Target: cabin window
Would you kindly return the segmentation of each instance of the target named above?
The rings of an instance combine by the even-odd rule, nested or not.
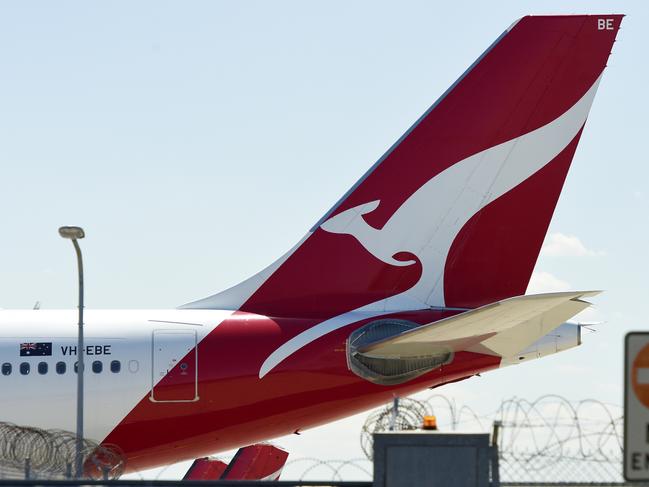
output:
[[[37,369],[39,374],[42,375],[43,375],[47,374],[48,370],[48,366],[47,362],[39,362],[38,365]]]
[[[6,375],[10,375],[12,371],[12,367],[11,363],[3,363],[2,366],[2,374],[6,376]]]
[[[136,360],[130,360],[128,363],[128,368],[131,373],[137,373],[139,370],[139,362]]]
[[[59,361],[61,362],[57,362],[56,366],[56,370],[57,374],[65,374],[66,370],[67,367],[65,362]]]
[[[93,361],[92,366],[92,371],[97,374],[101,373],[103,369],[103,365],[102,362],[97,360],[98,361]]]
[[[119,373],[121,369],[121,362],[117,360],[113,360],[110,364],[110,369],[112,373]]]
[[[30,364],[27,362],[22,362],[20,365],[20,373],[23,375],[28,375],[30,372]]]

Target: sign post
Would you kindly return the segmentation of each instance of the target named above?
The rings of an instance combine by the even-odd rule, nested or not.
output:
[[[625,336],[625,377],[624,400],[624,460],[623,471],[625,479],[631,481],[649,481],[649,332],[631,332]]]

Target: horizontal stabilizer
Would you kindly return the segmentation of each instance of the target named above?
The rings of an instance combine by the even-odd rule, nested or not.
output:
[[[599,291],[580,291],[518,296],[493,303],[433,323],[427,324],[385,339],[359,347],[357,352],[367,357],[386,358],[394,358],[421,357],[449,351],[472,351],[494,355],[507,356],[522,350],[566,321],[590,305],[581,298],[597,295]]]

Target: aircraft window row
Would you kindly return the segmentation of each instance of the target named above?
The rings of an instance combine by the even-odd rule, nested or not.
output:
[[[93,373],[98,374],[103,373],[104,366],[102,361],[96,360],[91,363],[91,369]],[[19,364],[19,371],[21,375],[26,375],[30,374],[31,368],[31,364],[28,362],[23,362]],[[57,374],[61,375],[65,374],[67,370],[67,366],[66,362],[60,361],[55,364],[55,370]],[[39,362],[37,365],[37,374],[44,375],[48,373],[49,366],[47,362]],[[121,362],[118,360],[114,360],[109,363],[109,368],[112,373],[119,373],[121,370]],[[6,362],[1,365],[0,372],[6,376],[11,375],[13,367],[11,363]],[[74,362],[74,372],[78,373],[78,362]]]

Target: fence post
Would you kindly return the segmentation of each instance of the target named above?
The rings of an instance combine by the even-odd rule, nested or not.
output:
[[[394,431],[395,429],[397,419],[398,415],[399,403],[399,396],[395,395],[393,399],[393,404],[389,426],[389,431]]]
[[[25,457],[24,472],[24,476],[25,480],[29,480],[31,477],[31,461],[29,457],[27,457],[26,459]]]
[[[491,483],[492,487],[500,487],[499,462],[499,458],[498,443],[500,430],[502,427],[502,422],[497,420],[493,424],[491,443]]]

